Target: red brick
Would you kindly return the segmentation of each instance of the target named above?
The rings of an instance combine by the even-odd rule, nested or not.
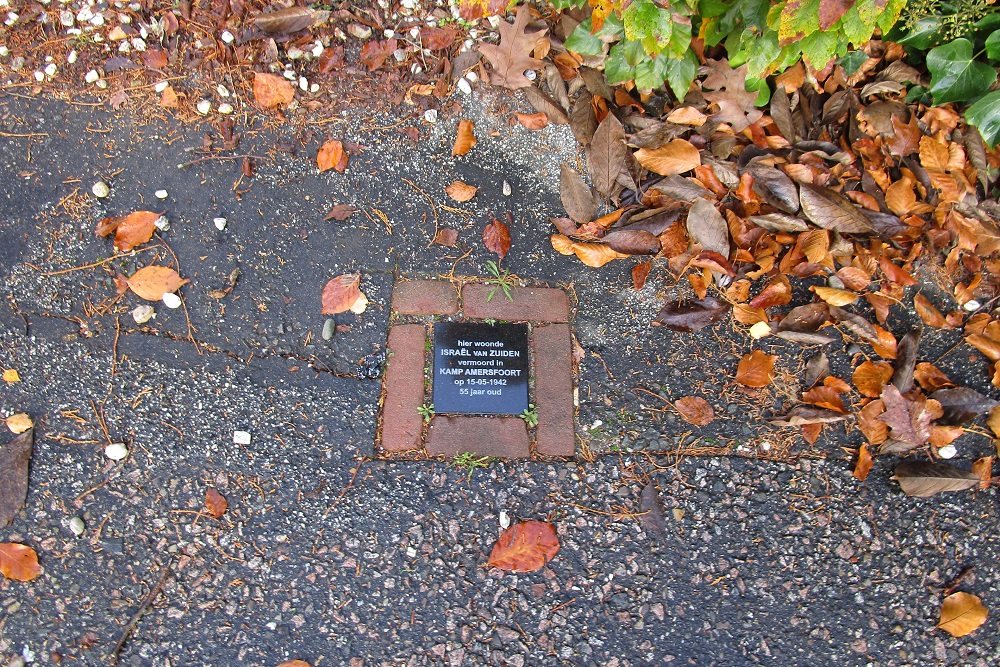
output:
[[[538,423],[536,427],[536,446],[538,453],[547,456],[573,456],[575,452],[575,441],[571,335],[569,326],[561,323],[534,327],[532,333],[535,391],[535,406],[538,413]]]
[[[400,451],[413,449],[421,447],[423,419],[416,409],[424,403],[424,375],[426,330],[422,324],[396,325],[389,331],[387,365],[385,375],[385,395],[382,414],[381,447],[387,451]]]
[[[464,316],[472,318],[523,321],[556,322],[564,323],[569,321],[569,302],[564,290],[553,288],[515,287],[512,292],[513,302],[504,297],[503,290],[498,288],[491,301],[486,300],[494,286],[486,284],[466,284],[462,291],[462,308]]]
[[[471,452],[481,456],[508,458],[524,458],[530,455],[529,441],[525,422],[517,417],[443,416],[439,415],[434,417],[431,423],[426,447],[429,455],[443,455],[452,457],[463,452]]]
[[[392,309],[401,314],[424,315],[447,315],[456,313],[458,309],[458,291],[451,282],[440,280],[411,280],[397,283],[393,288]]]

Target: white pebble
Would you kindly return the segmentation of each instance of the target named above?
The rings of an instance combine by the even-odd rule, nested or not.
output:
[[[963,305],[963,309],[964,309],[968,312],[973,312],[979,309],[981,306],[980,302],[974,299],[968,301]]]
[[[224,30],[221,34],[221,38],[224,43],[228,44],[232,44],[235,40],[235,36],[228,30]]]
[[[470,71],[466,73],[465,78],[469,81],[473,83],[477,82],[478,81],[478,77],[477,73],[473,71]]]
[[[772,331],[768,323],[762,321],[756,323],[750,327],[749,334],[754,339],[760,339],[770,335]]]
[[[298,86],[303,92],[308,91],[309,83],[306,77],[300,76],[298,80]]]
[[[128,448],[123,443],[112,443],[105,448],[104,452],[106,457],[114,461],[120,461],[127,457],[129,452]]]
[[[322,43],[317,42],[311,51],[312,56],[315,58],[319,58],[323,53],[325,49]]]
[[[231,93],[224,85],[220,84],[216,86],[216,91],[219,96],[223,98],[228,98]]]
[[[937,454],[940,458],[945,459],[951,459],[957,454],[957,450],[955,446],[950,444],[941,447],[937,449]]]
[[[213,219],[214,226],[220,231],[224,230],[227,224],[227,219],[224,217],[217,217]]]
[[[240,430],[234,430],[233,435],[233,443],[240,445],[249,445],[251,442],[251,435],[249,432]]]
[[[524,73],[525,78],[529,80],[534,81],[537,77],[537,72],[534,70],[526,70]]]
[[[41,82],[45,80],[45,76],[44,72],[40,71],[35,71],[34,73],[34,77],[37,82]]]
[[[303,50],[297,47],[293,46],[287,49],[286,53],[287,57],[291,60],[297,60],[302,58],[306,54]]]
[[[102,181],[96,181],[92,186],[91,190],[94,196],[100,198],[104,198],[109,196],[110,190],[109,185]]]
[[[772,446],[770,442],[768,441],[763,441],[759,444],[759,448],[763,451],[768,451],[770,450]]]
[[[76,50],[71,50],[67,57],[67,63],[72,65],[76,62],[78,58],[78,54]]]
[[[131,312],[131,316],[137,324],[143,324],[156,317],[155,309],[151,306],[147,304],[143,304],[135,307]]]
[[[57,71],[57,67],[54,63],[46,66],[44,70],[45,75],[49,77],[53,77]]]
[[[181,304],[181,299],[176,293],[168,292],[163,294],[162,301],[166,307],[173,309],[179,308]]]
[[[88,83],[93,83],[97,82],[100,78],[100,74],[96,70],[92,69],[85,74],[85,81]]]
[[[158,93],[163,93],[169,86],[169,81],[158,81],[154,86],[154,91]]]
[[[504,180],[502,184],[502,191],[505,196],[512,196],[512,187],[508,181]]]
[[[499,514],[499,523],[502,530],[506,530],[510,526],[511,520],[509,515],[506,511],[502,510]]]
[[[383,32],[385,38],[393,38],[395,35],[395,31],[391,29],[385,29]]]
[[[0,57],[6,57],[10,52],[8,47],[4,45],[0,45]]]
[[[288,81],[294,81],[298,78],[295,72],[291,70],[285,70],[282,74]]]
[[[155,196],[159,199],[166,199],[168,196],[168,192],[165,190],[161,189],[154,192]]]
[[[437,110],[433,109],[427,109],[423,115],[423,119],[425,122],[433,124],[437,122],[438,116]]]
[[[85,524],[83,520],[77,516],[73,516],[68,523],[70,529],[74,536],[79,537],[84,533],[85,529]]]
[[[311,93],[315,93],[319,91],[320,87],[318,83],[311,83],[309,89]]]
[[[197,103],[196,108],[197,112],[202,115],[207,115],[210,111],[212,106],[210,101],[206,99],[202,99]]]
[[[96,87],[103,90],[104,89],[108,88],[108,83],[106,80],[102,79],[96,82]]]
[[[472,90],[471,85],[465,78],[460,78],[457,84],[458,89],[464,94],[467,95],[471,94]]]
[[[228,115],[233,113],[234,109],[232,105],[228,103],[223,103],[219,105],[218,110],[220,114]]]

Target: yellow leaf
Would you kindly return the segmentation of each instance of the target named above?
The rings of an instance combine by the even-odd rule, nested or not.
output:
[[[939,622],[937,627],[946,631],[954,637],[961,637],[971,633],[983,624],[987,618],[988,612],[978,596],[963,592],[956,592],[946,597],[942,604]]]
[[[2,376],[3,380],[7,383],[11,384],[16,383],[21,381],[18,371],[15,369],[5,369]]]
[[[640,149],[635,153],[635,157],[644,168],[661,175],[668,176],[681,174],[692,170],[701,164],[700,153],[694,145],[683,139],[675,139],[655,149]]]
[[[555,251],[563,255],[569,255],[574,254],[573,246],[574,242],[566,236],[561,234],[553,234],[550,238],[551,245]]]
[[[33,422],[29,415],[25,413],[19,413],[12,415],[6,419],[6,424],[10,431],[15,434],[19,434],[25,432],[33,427]]]
[[[810,288],[824,301],[833,306],[841,307],[855,302],[859,297],[857,293],[842,289],[819,286],[815,286]]]
[[[611,261],[617,259],[621,259],[630,257],[630,255],[619,253],[603,243],[578,243],[573,243],[573,251],[580,260],[588,266],[598,268]]]

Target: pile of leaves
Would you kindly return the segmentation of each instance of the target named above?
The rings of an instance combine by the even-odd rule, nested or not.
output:
[[[911,306],[926,328],[964,329],[966,343],[981,352],[995,386],[1000,387],[1000,322],[991,309],[1000,293],[1000,229],[996,188],[1000,158],[950,105],[932,107],[900,100],[904,82],[926,82],[926,76],[906,63],[900,45],[878,40],[867,43],[854,75],[837,63],[819,72],[801,62],[776,78],[767,113],[756,107],[757,93],[746,89],[747,66],[734,68],[724,59],[703,58],[698,82],[678,105],[659,108],[622,87],[611,89],[600,75],[553,40],[545,46],[522,6],[513,24],[501,29],[500,59],[485,51],[495,70],[544,52],[549,54],[540,83],[493,79],[506,87],[523,89],[528,101],[555,123],[568,123],[587,152],[590,184],[567,164],[562,166],[561,193],[567,216],[553,219],[552,247],[595,268],[636,256],[631,278],[637,291],[654,270],[676,284],[675,296],[693,292],[694,299],[669,300],[651,324],[691,333],[727,318],[755,340],[770,336],[821,349],[840,340],[857,345],[851,382],[831,375],[824,351],[813,354],[798,406],[772,423],[800,428],[805,439],[814,443],[826,424],[855,417],[868,442],[860,451],[859,478],[869,454],[926,454],[934,461],[954,455],[953,442],[970,422],[996,408],[996,401],[954,384],[941,371],[920,358],[918,330],[896,338],[887,323],[894,310],[904,321]],[[909,461],[896,472],[904,490],[919,495],[989,482],[989,468],[968,474],[935,462],[918,465]],[[776,357],[756,349],[740,361],[734,380],[750,390],[769,385]],[[1000,414],[993,410],[989,425],[1000,435]],[[917,289],[932,282],[931,297]]]

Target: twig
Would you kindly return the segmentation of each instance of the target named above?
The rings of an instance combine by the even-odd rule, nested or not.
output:
[[[403,181],[413,189],[424,197],[427,201],[432,213],[434,225],[434,231],[429,242],[426,247],[431,247],[436,239],[439,228],[439,217],[437,211],[437,205],[430,195],[418,186],[411,180],[406,178],[402,178]]]
[[[42,273],[43,277],[51,277],[77,271],[90,269],[98,267],[128,255],[114,255],[101,260],[88,264]],[[159,244],[143,248],[134,250],[135,253],[143,252],[158,248]]]
[[[143,600],[136,612],[125,627],[119,640],[113,650],[108,656],[112,664],[117,664],[120,652],[140,619],[148,609],[165,584],[168,577],[171,571],[171,560],[168,560],[163,566],[158,581]]]

